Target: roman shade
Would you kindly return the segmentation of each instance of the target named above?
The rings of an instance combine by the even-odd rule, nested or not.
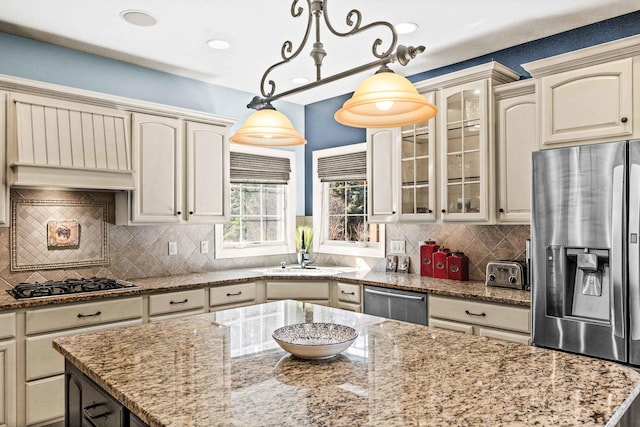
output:
[[[350,181],[366,180],[366,151],[361,151],[345,154],[318,158],[318,176],[321,182]]]
[[[267,184],[287,184],[290,178],[291,169],[290,160],[286,158],[235,152],[233,150],[230,154],[230,181],[233,183],[243,183],[248,184],[252,183]]]

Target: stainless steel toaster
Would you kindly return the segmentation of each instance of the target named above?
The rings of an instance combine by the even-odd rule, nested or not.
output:
[[[488,263],[486,269],[486,286],[513,288],[514,289],[528,290],[526,262],[503,260],[501,261],[493,261]]]

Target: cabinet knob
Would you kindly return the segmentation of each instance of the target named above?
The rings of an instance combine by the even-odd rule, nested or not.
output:
[[[392,211],[392,214],[395,215],[396,213],[396,211]]]
[[[443,213],[446,213],[446,211],[447,210],[443,209],[442,208],[441,213],[445,214]]]
[[[177,214],[178,215],[182,215],[182,211],[177,211],[176,215]]]
[[[427,213],[431,214],[432,213],[434,212],[430,209],[427,209]]]
[[[195,213],[193,211],[189,211],[189,215],[193,215]]]
[[[621,120],[622,123],[627,123],[628,119],[627,117],[622,117]]]
[[[498,211],[500,213],[504,213],[504,209],[503,208],[499,208]]]

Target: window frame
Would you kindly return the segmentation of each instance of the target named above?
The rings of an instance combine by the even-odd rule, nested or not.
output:
[[[224,246],[224,224],[215,224],[214,232],[215,234],[215,259],[221,259],[258,256],[294,254],[295,250],[296,204],[295,202],[296,188],[295,179],[296,173],[295,152],[290,150],[269,148],[231,144],[230,151],[274,157],[289,158],[291,169],[290,178],[285,187],[284,232],[285,239],[281,242],[269,243],[263,243],[239,244],[235,246]]]
[[[358,143],[348,145],[313,151],[312,155],[313,163],[313,227],[314,231],[313,252],[318,253],[378,258],[385,258],[386,254],[386,247],[385,228],[384,224],[375,224],[369,223],[369,225],[376,225],[378,229],[379,242],[342,242],[326,240],[328,227],[328,199],[322,195],[327,192],[329,184],[321,182],[318,176],[318,158],[346,154],[361,151],[366,151],[366,143]],[[370,188],[368,182],[367,184],[367,192]]]

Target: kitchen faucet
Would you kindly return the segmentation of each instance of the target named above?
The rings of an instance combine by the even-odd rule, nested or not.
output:
[[[301,232],[301,246],[300,251],[298,255],[298,259],[300,264],[300,267],[304,269],[310,262],[311,264],[310,256],[307,252],[306,249],[304,231],[303,229]]]

